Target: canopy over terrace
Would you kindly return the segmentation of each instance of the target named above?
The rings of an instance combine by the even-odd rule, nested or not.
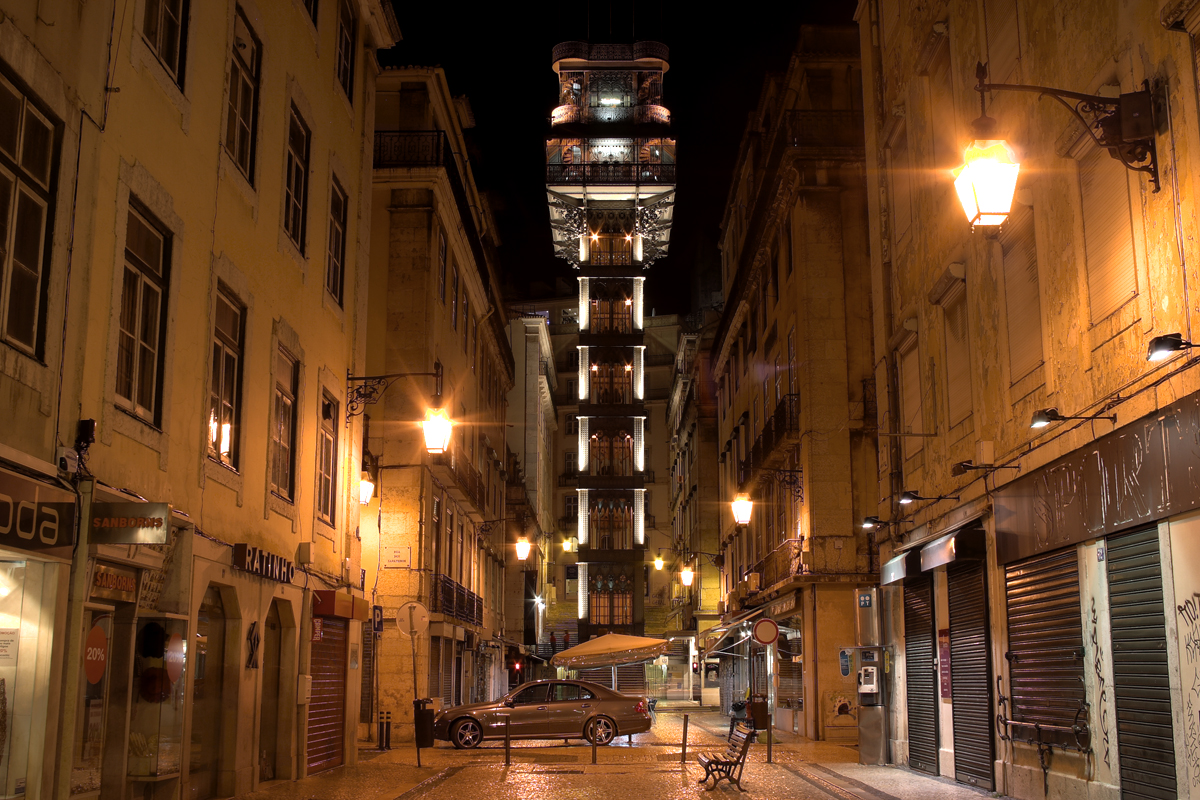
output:
[[[668,640],[609,633],[564,650],[553,656],[550,662],[552,666],[573,669],[586,669],[627,664],[650,660],[666,653],[670,644]]]

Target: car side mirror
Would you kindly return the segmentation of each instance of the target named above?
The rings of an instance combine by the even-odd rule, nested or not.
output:
[[[502,702],[504,706],[511,708],[515,707],[515,702],[511,699],[506,699]]]

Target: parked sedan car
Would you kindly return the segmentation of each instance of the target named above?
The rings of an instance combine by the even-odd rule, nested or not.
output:
[[[435,738],[450,741],[458,749],[474,748],[484,740],[504,739],[505,735],[505,719],[509,718],[510,734],[512,739],[548,738],[582,738],[606,746],[617,736],[648,731],[652,724],[647,698],[626,695],[591,682],[568,680],[543,680],[520,685],[495,702],[456,706],[442,711],[435,718]]]

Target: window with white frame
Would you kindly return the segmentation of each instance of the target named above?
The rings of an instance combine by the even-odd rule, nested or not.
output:
[[[320,408],[320,427],[318,432],[317,463],[317,514],[320,519],[331,526],[335,524],[337,493],[337,432],[338,402],[326,392],[322,397]]]
[[[188,9],[186,0],[146,0],[144,10],[142,32],[145,41],[177,83],[182,85]]]
[[[337,80],[348,98],[353,102],[354,63],[356,31],[356,23],[353,10],[348,0],[339,0],[337,35],[337,51],[336,55],[337,71]]]
[[[159,227],[131,205],[128,211],[118,337],[116,397],[119,406],[153,424],[158,424],[161,376],[160,368],[165,329],[166,266],[168,262],[169,239]]]
[[[210,386],[208,452],[209,457],[231,468],[237,468],[239,453],[241,371],[243,351],[244,311],[239,302],[222,286],[218,291],[215,307]]]
[[[235,19],[235,28],[229,75],[226,128],[224,146],[230,157],[250,182],[255,181],[253,173],[256,135],[261,47],[239,6]]]
[[[348,215],[348,200],[347,195],[335,179],[332,183],[330,206],[329,231],[327,253],[326,289],[340,306],[343,302],[346,244],[346,235]]]
[[[30,355],[36,355],[42,340],[41,320],[45,318],[41,307],[44,291],[49,252],[46,234],[53,208],[50,180],[56,155],[54,125],[20,90],[0,77],[0,294],[0,339]]]
[[[310,148],[310,134],[297,109],[293,105],[290,109],[287,144],[283,227],[291,240],[302,253],[305,249],[306,215]]]
[[[296,408],[299,373],[299,363],[285,348],[280,347],[276,352],[275,383],[271,436],[271,469],[270,484],[273,493],[286,500],[294,500]]]

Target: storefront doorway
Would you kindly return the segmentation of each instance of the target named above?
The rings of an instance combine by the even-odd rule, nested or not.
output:
[[[307,770],[309,775],[344,764],[345,714],[346,698],[348,619],[335,617],[320,617],[320,638],[312,642],[311,657],[312,687],[308,718],[307,745]]]
[[[986,582],[986,562],[982,560],[957,560],[947,565],[947,582],[949,607],[954,755],[954,776],[958,781],[990,791],[995,789],[994,768],[992,690]]]
[[[106,710],[107,711],[110,668],[114,630],[114,618],[113,607],[89,606],[84,611],[85,641],[73,741],[74,760],[72,766],[70,793],[73,798],[100,797]]]
[[[258,763],[259,781],[268,781],[284,776],[279,774],[279,744],[278,740],[280,696],[282,642],[282,626],[278,600],[273,600],[263,625],[261,652],[261,679],[259,731],[259,754]]]
[[[938,774],[938,732],[937,699],[938,692],[934,627],[933,583],[931,574],[922,574],[906,579],[904,585],[905,652],[909,754],[909,767],[934,775]]]
[[[219,783],[221,765],[222,731],[224,717],[223,692],[225,657],[226,614],[220,591],[215,585],[210,585],[205,594],[198,612],[196,633],[193,645],[195,649],[195,662],[191,735],[190,782],[193,797],[199,800],[220,796]]]

